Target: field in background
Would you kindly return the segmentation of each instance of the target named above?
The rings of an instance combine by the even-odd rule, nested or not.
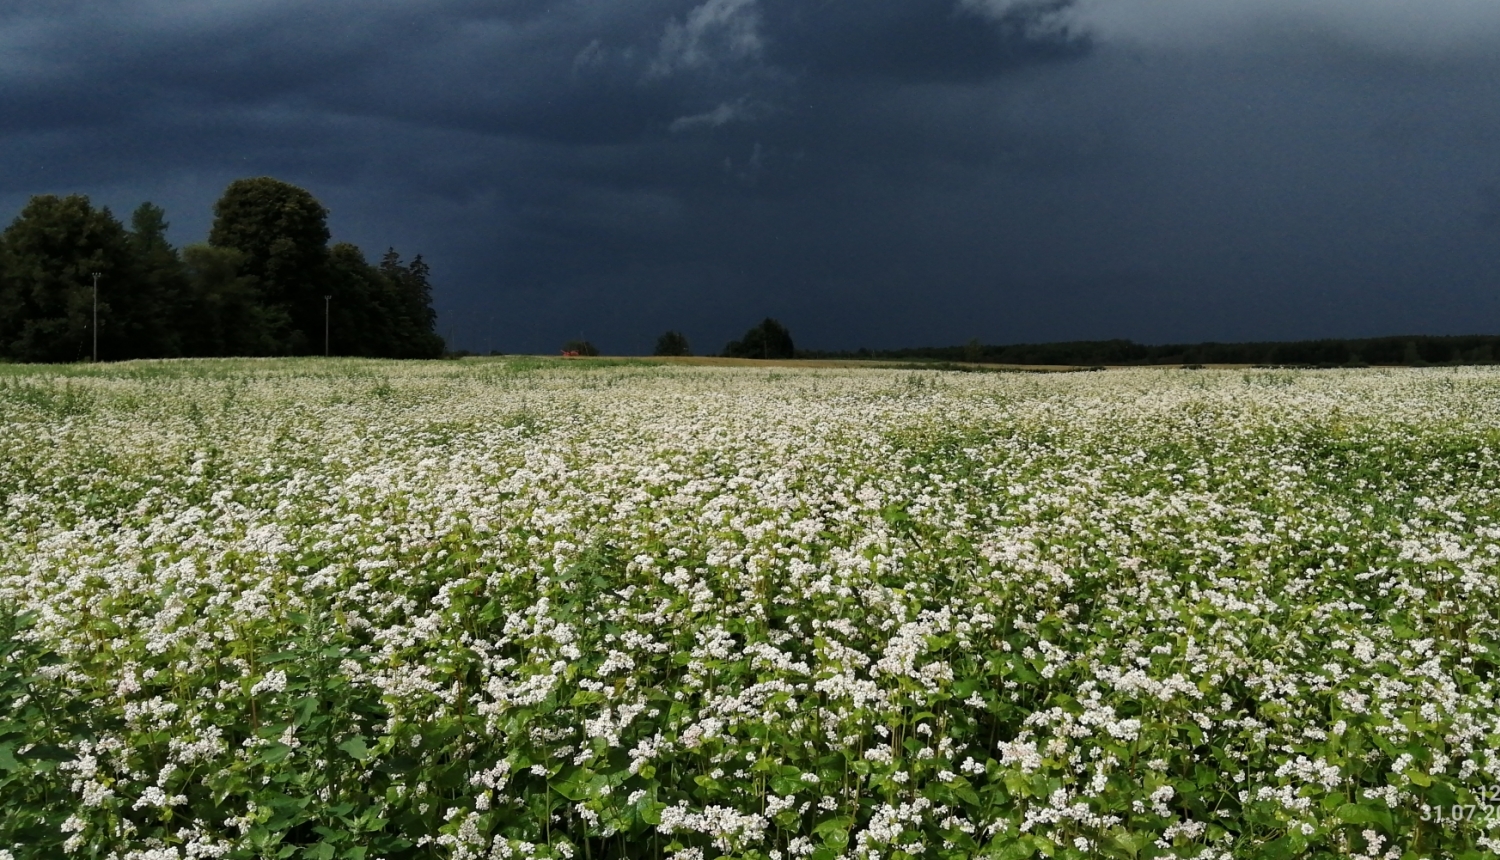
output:
[[[207,360],[0,370],[0,857],[302,858],[709,857],[782,858],[1487,856],[1500,786],[1495,674],[1500,658],[1500,372],[1484,369],[1316,371],[1150,369],[1068,374],[960,373],[897,369],[514,358],[417,363],[346,360]]]
[[[712,356],[693,356],[689,357],[655,357],[635,359],[613,359],[619,361],[636,361],[688,366],[747,367],[768,366],[830,369],[851,368],[918,369],[928,368],[937,369],[958,369],[951,363],[933,361],[919,362],[907,360],[853,359],[796,359],[772,360],[732,358]],[[991,370],[1010,370],[1022,372],[1044,372],[1079,369],[1068,365],[1009,365],[974,363],[960,369]]]
[[[520,355],[516,356],[464,356],[461,360],[467,363],[480,364],[492,362],[559,362],[594,367],[623,365],[650,366],[767,368],[778,367],[813,369],[838,369],[869,368],[942,371],[1050,372],[1095,369],[1069,365],[1038,365],[967,363],[927,359],[866,359],[844,358],[749,359],[718,356],[612,356],[584,357],[545,355]]]

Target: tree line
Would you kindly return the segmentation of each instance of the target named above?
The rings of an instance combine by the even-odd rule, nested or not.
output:
[[[215,205],[209,241],[177,249],[166,240],[166,212],[150,202],[140,204],[125,227],[107,207],[95,208],[86,195],[35,195],[0,236],[0,361],[67,362],[91,358],[96,340],[100,360],[207,356],[342,355],[400,358],[439,358],[445,345],[436,333],[428,266],[419,254],[407,263],[392,247],[374,264],[352,243],[329,244],[326,209],[306,190],[265,176],[232,182]]]
[[[790,332],[778,320],[768,318],[749,329],[740,339],[729,342],[721,353],[721,357],[772,359],[792,359],[798,355]],[[659,336],[652,354],[656,356],[692,356],[692,351],[688,339],[680,331],[670,330]]]
[[[1299,341],[1144,345],[1126,339],[1001,345],[983,344],[976,340],[963,345],[872,350],[836,351],[796,349],[789,331],[776,320],[768,318],[728,344],[720,354],[725,357],[775,359],[867,359],[1023,365],[1096,366],[1241,364],[1316,367],[1344,367],[1378,365],[1416,366],[1500,363],[1500,336],[1486,335],[1448,336],[1393,336],[1357,339],[1326,339]],[[686,356],[692,354],[686,337],[676,330],[661,334],[652,354],[659,356]]]
[[[1089,341],[1002,345],[982,344],[976,341],[958,346],[846,351],[797,351],[800,358],[864,358],[1028,365],[1152,365],[1239,364],[1327,367],[1379,365],[1423,366],[1428,365],[1489,364],[1500,362],[1500,336],[1470,335],[1466,336],[1394,336],[1358,339],[1324,339],[1300,341],[1145,345],[1126,340]]]

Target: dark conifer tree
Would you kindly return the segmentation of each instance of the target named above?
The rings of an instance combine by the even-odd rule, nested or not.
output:
[[[185,319],[188,285],[182,261],[177,251],[166,239],[167,222],[164,209],[146,201],[136,209],[131,218],[130,244],[138,276],[139,288],[131,304],[130,325],[123,333],[123,348],[119,357],[174,357],[184,355],[186,331]]]
[[[405,358],[440,358],[445,348],[443,340],[433,331],[437,315],[433,308],[428,266],[419,254],[408,264],[404,264],[394,248],[389,248],[382,258],[379,268],[387,283],[384,304],[388,309],[394,333],[395,347],[392,357]]]

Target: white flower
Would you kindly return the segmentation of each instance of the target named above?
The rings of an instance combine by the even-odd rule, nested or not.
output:
[[[284,670],[273,670],[267,674],[251,688],[250,695],[254,696],[265,692],[278,693],[285,691],[287,680],[287,676]]]

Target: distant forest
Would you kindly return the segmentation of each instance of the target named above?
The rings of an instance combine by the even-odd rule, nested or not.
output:
[[[167,242],[165,210],[147,201],[134,210],[128,229],[106,208],[94,208],[86,196],[35,196],[0,236],[0,360],[27,362],[69,362],[92,358],[96,347],[99,360],[204,356],[347,355],[400,358],[435,358],[443,355],[444,343],[436,334],[428,267],[419,254],[407,263],[391,248],[373,265],[350,243],[328,244],[327,211],[308,191],[264,176],[234,181],[216,204],[208,242],[177,249]]]
[[[797,350],[798,358],[821,359],[857,359],[861,358],[1027,365],[1057,365],[1080,366],[1237,364],[1324,367],[1384,365],[1409,366],[1500,363],[1500,336],[1472,335],[1468,336],[1395,336],[1359,339],[1327,339],[1306,341],[1145,345],[1126,340],[1088,341],[1009,345],[988,345],[975,342],[960,346],[846,351]]]
[[[436,333],[428,266],[419,254],[407,263],[392,247],[374,264],[353,243],[328,244],[327,211],[307,190],[267,177],[233,181],[216,204],[208,242],[175,249],[166,239],[165,210],[147,201],[134,210],[128,227],[83,195],[33,197],[0,237],[0,361],[71,362],[97,357],[106,361],[146,358],[323,354],[396,358],[438,358],[445,354],[445,343]],[[795,349],[790,333],[778,321],[768,318],[725,347],[723,355],[750,358],[876,359],[979,364],[1094,366],[1239,364],[1317,367],[1500,364],[1500,336],[1398,336],[1307,341],[1146,345],[1123,339],[991,346],[974,341],[958,346],[845,351]],[[672,330],[658,340],[656,355],[691,355],[685,336]],[[590,355],[599,351],[582,341],[565,346],[565,354]]]

